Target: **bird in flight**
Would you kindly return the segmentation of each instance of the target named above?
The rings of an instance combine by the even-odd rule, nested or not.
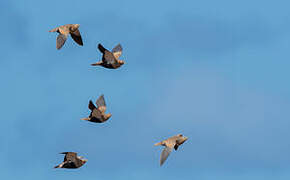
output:
[[[98,123],[102,123],[108,120],[112,115],[109,113],[107,114],[105,113],[106,109],[106,104],[104,99],[104,95],[101,95],[97,100],[96,102],[97,108],[90,99],[88,107],[91,111],[89,117],[80,119],[82,120],[86,120],[92,122]]]
[[[182,135],[183,134],[179,134],[175,136],[173,136],[171,137],[158,143],[154,144],[156,146],[160,146],[158,145],[165,146],[161,154],[160,159],[160,165],[161,167],[170,154],[173,148],[176,150],[177,150],[179,146],[185,142],[188,138]]]
[[[77,153],[73,152],[63,152],[59,154],[65,154],[65,155],[64,159],[62,163],[54,167],[55,168],[62,168],[75,169],[80,167],[84,165],[87,161],[87,159],[83,159],[83,157],[81,156],[77,156]]]
[[[123,65],[125,63],[124,61],[119,59],[122,53],[122,46],[119,44],[110,51],[105,48],[100,44],[98,44],[98,48],[103,55],[102,58],[102,60],[96,63],[90,65],[95,66],[102,66],[106,68],[112,69],[116,69]]]
[[[61,26],[60,26],[49,31],[50,32],[56,32],[60,34],[57,36],[56,47],[58,50],[62,48],[62,47],[66,41],[69,34],[70,34],[73,40],[78,44],[82,46],[83,46],[83,43],[81,35],[79,29],[78,29],[80,25],[78,24],[69,24]]]

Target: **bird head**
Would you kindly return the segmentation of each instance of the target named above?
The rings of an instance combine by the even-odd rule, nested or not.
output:
[[[80,24],[73,24],[70,28],[71,31],[75,31],[79,28]]]
[[[109,114],[105,114],[105,120],[109,119],[112,115],[111,113],[107,113]]]
[[[76,28],[79,28],[80,24],[74,24],[75,29]]]
[[[85,159],[81,159],[83,165],[84,164],[89,160]]]
[[[188,137],[181,135],[183,134],[178,134],[177,137],[178,135],[178,140],[177,140],[179,144],[183,144],[188,138]]]
[[[82,162],[82,164],[85,164],[88,160],[86,158],[85,160],[83,156],[78,156],[78,160],[79,158]]]
[[[122,60],[118,60],[119,64],[122,65],[126,63]]]

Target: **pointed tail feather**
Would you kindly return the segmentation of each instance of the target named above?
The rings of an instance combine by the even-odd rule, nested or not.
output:
[[[50,32],[54,32],[58,31],[58,28],[55,28],[49,31]]]
[[[158,142],[160,143],[155,143],[154,146],[157,146],[162,145],[162,142]]]
[[[91,64],[91,66],[96,66],[101,65],[101,62],[99,62]]]
[[[62,163],[54,167],[55,168],[62,168],[64,164],[63,161]]]

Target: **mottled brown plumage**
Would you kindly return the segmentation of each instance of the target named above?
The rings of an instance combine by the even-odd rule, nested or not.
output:
[[[104,95],[101,95],[96,102],[97,108],[90,99],[88,107],[91,111],[90,116],[86,118],[82,118],[82,120],[86,120],[92,122],[98,123],[102,123],[108,120],[111,116],[111,113],[105,114],[106,108],[106,104],[104,99]]]
[[[69,24],[61,26],[60,26],[49,31],[50,32],[55,32],[59,33],[58,38],[57,36],[56,47],[57,49],[61,49],[62,45],[63,46],[67,39],[67,36],[70,34],[73,40],[78,44],[82,46],[83,46],[83,43],[81,35],[79,30],[78,29],[80,25],[78,24]]]
[[[155,144],[155,146],[161,145],[165,147],[162,152],[160,158],[160,165],[161,167],[170,154],[173,148],[176,150],[177,150],[179,146],[185,142],[188,138],[182,135],[183,134],[178,134],[178,135],[171,137],[165,140]]]
[[[90,65],[95,66],[102,66],[106,68],[112,69],[116,69],[123,65],[124,63],[124,61],[119,59],[122,53],[122,47],[119,43],[116,47],[113,48],[112,52],[103,47],[101,44],[98,44],[98,48],[103,55],[102,58],[102,60],[96,63]]]
[[[62,168],[75,169],[80,167],[84,165],[87,161],[87,160],[82,158],[81,156],[77,156],[77,153],[73,152],[64,152],[59,154],[65,154],[65,155],[64,159],[62,163],[54,167],[55,168]]]

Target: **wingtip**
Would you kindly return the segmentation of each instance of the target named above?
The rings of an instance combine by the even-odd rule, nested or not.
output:
[[[98,45],[98,48],[103,54],[106,50],[100,42]]]
[[[69,152],[61,152],[58,154],[67,154]]]

